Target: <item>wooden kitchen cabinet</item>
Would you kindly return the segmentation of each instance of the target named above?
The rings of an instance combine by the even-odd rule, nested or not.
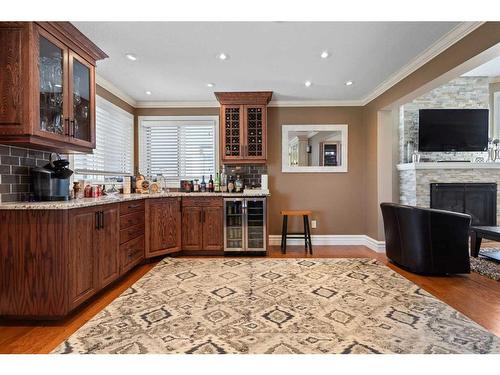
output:
[[[139,201],[134,201],[122,202],[120,205],[120,275],[124,274],[138,264],[141,263],[145,256],[144,252],[145,246],[144,236],[145,228],[145,204],[143,199]]]
[[[28,319],[53,319],[63,317],[116,279],[119,275],[119,204],[108,204],[99,206],[61,210],[0,210],[0,287],[0,316]]]
[[[187,251],[218,251],[223,250],[223,203],[222,198],[202,197],[189,197],[182,200],[182,250]]]
[[[69,276],[70,280],[70,299],[71,308],[78,306],[98,291],[117,279],[119,275],[119,208],[118,204],[100,206],[71,210],[69,214],[69,222],[70,244],[69,248],[70,268]]]
[[[272,92],[216,92],[215,94],[221,105],[220,114],[221,158],[223,163],[265,163],[267,159],[267,106],[272,96]]]
[[[68,22],[0,22],[0,43],[2,50],[0,58],[0,143],[61,152],[91,152],[95,145],[95,62],[108,56]]]
[[[145,241],[145,257],[148,258],[181,251],[181,197],[175,198],[163,198],[147,199],[145,207]]]

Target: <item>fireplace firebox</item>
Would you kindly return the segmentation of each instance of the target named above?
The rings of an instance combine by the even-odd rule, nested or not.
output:
[[[496,226],[497,218],[497,183],[430,183],[430,204],[431,208],[447,210],[471,215],[472,219],[472,225],[479,226]]]

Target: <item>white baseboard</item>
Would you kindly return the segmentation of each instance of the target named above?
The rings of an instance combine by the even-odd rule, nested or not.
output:
[[[385,253],[385,241],[378,241],[366,235],[312,235],[311,237],[313,246],[316,245],[362,245],[367,247],[376,252],[381,253]],[[281,245],[281,235],[269,235],[269,245]],[[287,245],[304,245],[304,239],[287,239]]]

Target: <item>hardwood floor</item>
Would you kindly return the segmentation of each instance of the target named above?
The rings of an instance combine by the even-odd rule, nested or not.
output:
[[[462,275],[443,277],[432,277],[415,275],[400,269],[389,263],[384,254],[378,254],[363,246],[314,246],[314,255],[305,255],[303,247],[287,247],[287,255],[282,255],[278,246],[271,246],[269,256],[276,258],[284,257],[291,258],[298,257],[311,258],[354,258],[359,257],[377,259],[438,298],[464,314],[490,331],[500,336],[500,283],[474,273],[467,275]],[[77,330],[158,263],[154,262],[136,268],[127,276],[96,296],[88,303],[66,319],[61,321],[48,322],[0,321],[0,353],[48,353]]]

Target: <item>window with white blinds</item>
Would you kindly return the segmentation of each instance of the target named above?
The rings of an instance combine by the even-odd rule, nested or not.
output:
[[[133,115],[127,112],[101,97],[96,96],[96,147],[92,154],[78,154],[74,156],[74,169],[77,174],[86,175],[110,175],[114,176],[129,175],[133,173]]]
[[[162,174],[170,186],[178,186],[180,179],[189,179],[200,178],[204,175],[206,179],[210,174],[214,175],[216,170],[217,150],[216,144],[217,134],[217,117],[197,116],[193,117],[140,117],[140,171],[143,175],[153,177]]]

